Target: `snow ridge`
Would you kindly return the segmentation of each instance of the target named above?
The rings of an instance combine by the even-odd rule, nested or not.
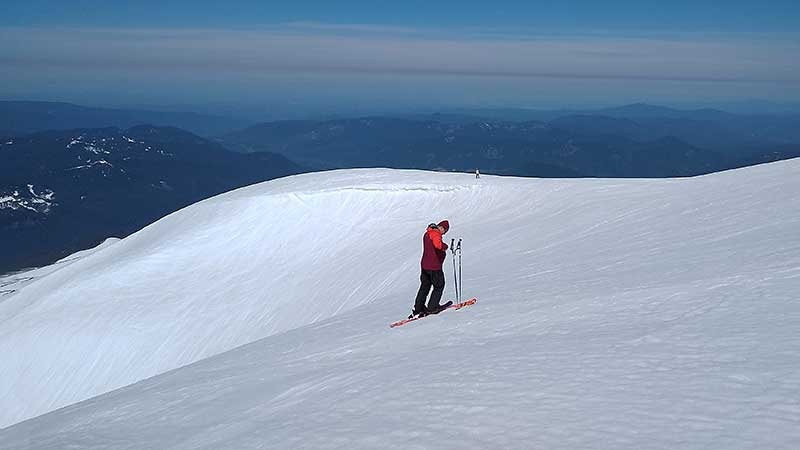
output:
[[[410,182],[385,180],[357,171],[362,177],[343,171],[313,176],[295,177],[252,186],[210,199],[170,215],[113,246],[29,284],[7,298],[0,306],[0,352],[16,354],[1,366],[5,376],[0,383],[0,399],[16,408],[2,408],[0,424],[30,417],[190,363],[264,337],[322,320],[364,304],[407,283],[405,275],[414,271],[416,249],[408,248],[406,256],[385,250],[397,246],[397,236],[375,241],[363,235],[387,216],[369,218],[376,205],[388,201],[402,211],[409,223],[417,220],[416,205],[426,205],[440,196],[451,196],[465,188],[455,183],[429,186],[429,174],[411,173]],[[388,260],[397,266],[390,274],[353,284],[351,280],[366,267],[379,265]],[[45,327],[60,338],[28,341],[24,337]],[[301,255],[310,255],[321,263],[337,257],[336,267],[310,265]],[[322,268],[340,282],[321,282],[316,275]],[[73,375],[57,381],[52,376],[69,366]],[[253,266],[242,274],[230,274],[223,268]],[[331,303],[330,293],[338,290],[347,294]],[[37,398],[22,397],[27,389],[39,390]],[[40,388],[44,378],[49,380],[49,394]],[[28,350],[43,356],[28,362]],[[164,285],[162,292],[154,296],[152,287]],[[28,348],[25,352],[11,350],[18,345]],[[93,383],[74,383],[78,379],[92,379]],[[46,317],[50,326],[41,324],[41,317]],[[84,357],[93,363],[79,364]],[[353,217],[361,217],[353,228]],[[246,313],[230,315],[234,309]],[[392,171],[377,171],[384,176]]]
[[[0,450],[76,445],[86,448],[408,448],[410,442],[437,448],[788,448],[800,438],[800,381],[795,372],[800,363],[800,307],[795,300],[800,280],[800,161],[788,161],[691,179],[655,180],[545,180],[371,169],[337,171],[289,177],[236,190],[180,210],[133,235],[28,283],[0,301],[0,354],[11,356],[0,363],[0,427],[79,401],[85,401],[0,431]],[[452,223],[451,236],[465,239],[464,295],[479,297],[477,305],[395,330],[387,325],[408,313],[417,285],[420,238],[427,222],[445,218]]]

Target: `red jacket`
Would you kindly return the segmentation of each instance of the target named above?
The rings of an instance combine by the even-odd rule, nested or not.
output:
[[[448,247],[446,243],[442,242],[442,234],[436,227],[429,227],[423,237],[423,253],[421,261],[421,266],[423,270],[442,270],[442,266],[446,256],[446,251]]]

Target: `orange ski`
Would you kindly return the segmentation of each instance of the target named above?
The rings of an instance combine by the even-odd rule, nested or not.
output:
[[[448,309],[460,309],[467,306],[475,304],[478,299],[474,298],[467,301],[460,303],[451,305],[446,308],[442,309],[439,313],[440,313]],[[424,316],[420,317],[416,317],[399,321],[391,324],[389,328],[392,328],[403,325],[407,323],[415,321],[430,316]]]

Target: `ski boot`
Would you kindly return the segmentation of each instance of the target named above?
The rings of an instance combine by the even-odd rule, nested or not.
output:
[[[411,315],[408,316],[408,319],[419,318],[423,317],[431,313],[426,309],[425,309],[421,311],[413,310],[412,311]]]
[[[453,303],[452,301],[449,301],[444,304],[440,305],[436,305],[432,307],[427,307],[428,314],[437,314],[447,308],[451,306]]]

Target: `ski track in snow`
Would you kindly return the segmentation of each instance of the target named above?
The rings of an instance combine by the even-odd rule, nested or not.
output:
[[[0,354],[7,355],[0,363],[0,427],[54,411],[0,430],[0,449],[97,449],[388,448],[797,449],[800,442],[800,304],[800,159],[689,179],[657,180],[545,180],[386,170],[346,170],[296,176],[244,188],[199,203],[171,215],[136,234],[50,269],[0,298]],[[408,314],[417,288],[420,241],[426,223],[443,218],[451,220],[449,237],[464,238],[464,297],[478,297],[478,304],[389,330],[388,324]],[[448,281],[445,298],[453,298],[450,255],[444,266]]]

